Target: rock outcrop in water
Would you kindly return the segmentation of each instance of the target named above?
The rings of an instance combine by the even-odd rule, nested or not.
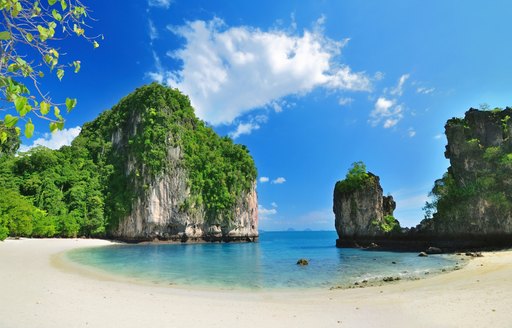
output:
[[[507,247],[512,245],[512,109],[484,111],[470,109],[463,119],[455,118],[449,120],[444,128],[448,142],[445,155],[450,161],[450,166],[442,179],[437,180],[432,191],[433,201],[426,204],[426,218],[417,227],[410,229],[401,229],[397,221],[390,234],[372,223],[375,217],[377,222],[384,223],[381,218],[393,214],[385,210],[386,199],[381,200],[382,192],[376,177],[368,173],[370,183],[363,184],[356,188],[351,187],[340,192],[338,187],[350,178],[350,171],[346,180],[337,182],[334,194],[334,211],[336,215],[335,225],[339,236],[337,246],[352,246],[356,244],[363,246],[378,245],[390,248],[431,249],[435,246],[445,250],[463,248]],[[393,201],[391,208],[395,209]]]
[[[337,241],[337,246],[347,246],[356,245],[361,241],[363,242],[378,237],[388,236],[400,230],[400,226],[397,220],[393,216],[393,212],[396,206],[392,196],[383,196],[383,190],[381,186],[379,177],[367,171],[363,163],[354,163],[353,167],[347,175],[346,179],[337,182],[334,190],[333,203],[333,209],[335,216],[335,225],[339,238]]]
[[[448,142],[445,155],[450,161],[450,166],[442,179],[436,181],[432,193],[435,199],[429,206],[433,216],[425,220],[417,227],[418,233],[440,237],[458,239],[483,239],[498,242],[512,240],[512,123],[511,119],[512,109],[508,108],[504,110],[483,111],[472,109],[466,112],[464,119],[453,118],[446,123],[445,130]]]

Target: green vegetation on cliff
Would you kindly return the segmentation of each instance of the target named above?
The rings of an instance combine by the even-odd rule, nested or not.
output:
[[[399,233],[401,232],[400,222],[393,216],[391,215],[385,215],[382,221],[380,222],[376,220],[371,221],[372,225],[377,226],[381,229],[380,230],[386,233],[392,233],[390,232]]]
[[[363,162],[359,161],[360,162],[354,162],[349,170],[346,175],[345,179],[341,180],[336,183],[335,188],[336,192],[344,193],[348,193],[353,191],[358,190],[374,182],[374,178],[373,174],[367,172],[366,166]]]
[[[163,174],[172,174],[173,167],[169,166],[169,149],[180,149],[181,156],[177,165],[183,166],[188,173],[187,182],[191,195],[182,206],[184,211],[192,211],[200,208],[204,209],[207,221],[212,223],[227,224],[234,219],[233,211],[238,198],[252,187],[257,175],[253,160],[245,146],[235,144],[228,137],[220,137],[209,127],[196,117],[187,97],[176,90],[154,83],[138,89],[93,121],[84,125],[81,133],[72,144],[55,151],[40,147],[14,157],[11,150],[6,156],[0,156],[0,193],[10,196],[0,201],[0,235],[48,237],[57,236],[77,236],[102,237],[115,228],[120,220],[131,212],[131,206],[136,197],[145,193],[150,183]]]

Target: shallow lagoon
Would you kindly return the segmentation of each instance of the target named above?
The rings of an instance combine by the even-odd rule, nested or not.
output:
[[[399,277],[405,279],[426,277],[425,275],[453,269],[461,259],[452,255],[432,255],[428,257],[418,257],[418,253],[398,252],[367,251],[358,249],[339,249],[334,246],[337,236],[335,232],[262,232],[258,243],[155,244],[135,245],[118,245],[74,250],[65,254],[71,261],[113,274],[144,281],[178,285],[235,289],[327,288],[335,286],[347,286],[364,280],[379,281],[388,276]],[[299,266],[295,264],[299,258],[309,259],[309,266]]]

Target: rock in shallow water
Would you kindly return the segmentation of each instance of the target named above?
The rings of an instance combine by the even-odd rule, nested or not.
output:
[[[305,266],[309,265],[309,261],[306,259],[302,258],[298,260],[296,264],[301,266]]]

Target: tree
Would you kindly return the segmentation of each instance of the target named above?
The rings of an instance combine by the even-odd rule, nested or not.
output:
[[[16,129],[12,127],[6,127],[4,123],[0,119],[0,157],[6,155],[14,155],[19,148],[20,144],[20,139]]]
[[[349,170],[346,175],[345,179],[337,182],[335,188],[339,192],[350,192],[361,188],[366,185],[374,179],[372,175],[367,172],[366,165],[361,161],[357,162],[354,162]]]
[[[88,26],[89,10],[78,0],[44,0],[40,2],[32,0],[0,0],[0,110],[9,111],[16,115],[6,114],[4,118],[5,127],[12,128],[24,121],[24,134],[28,139],[32,136],[34,129],[31,116],[49,121],[50,131],[62,130],[64,126],[64,120],[61,114],[61,108],[65,108],[69,112],[77,105],[77,99],[67,98],[63,103],[54,102],[49,95],[43,91],[40,85],[40,81],[46,73],[55,74],[60,81],[69,69],[79,73],[81,61],[77,60],[66,62],[61,61],[63,54],[58,45],[63,39],[73,36],[83,38],[95,48],[99,47],[97,39],[102,36],[90,37],[86,35],[85,30]],[[6,138],[0,138],[0,143],[4,143]],[[18,135],[21,130],[17,128]]]

